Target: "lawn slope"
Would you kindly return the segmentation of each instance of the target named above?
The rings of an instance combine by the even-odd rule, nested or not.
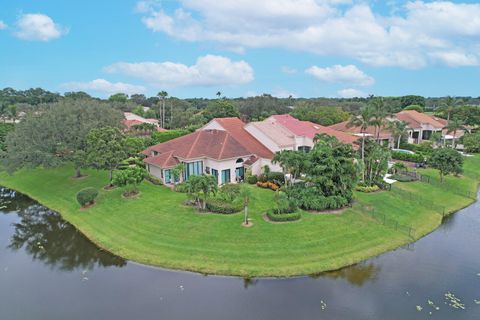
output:
[[[107,183],[107,172],[87,171],[88,177],[79,180],[71,179],[74,170],[68,166],[56,169],[23,170],[11,175],[0,173],[0,184],[24,193],[48,207],[58,212],[94,242],[103,248],[124,258],[142,263],[174,269],[180,269],[212,274],[236,275],[248,277],[305,275],[343,267],[396,248],[414,240],[406,235],[379,223],[368,214],[354,207],[339,215],[316,215],[304,213],[301,221],[284,224],[274,224],[263,221],[262,214],[273,205],[273,193],[269,190],[252,187],[253,193],[250,210],[254,225],[250,228],[241,227],[243,216],[239,214],[229,216],[197,213],[194,209],[184,206],[185,195],[145,182],[140,187],[141,195],[135,199],[122,199],[120,189],[109,191],[101,190],[95,206],[82,211],[74,198],[77,191],[90,185],[99,189]],[[420,237],[433,230],[441,223],[442,215],[429,207],[407,199],[404,194],[392,191],[369,194],[355,194],[358,202],[372,207],[389,218],[416,229],[415,238]],[[451,194],[447,189],[420,182],[400,184],[396,186],[442,204],[452,212],[470,204],[473,199]],[[480,157],[467,158],[465,174],[462,178],[448,177],[448,182],[463,190],[474,192],[477,184],[476,177],[480,172]],[[435,174],[428,170],[425,174]]]

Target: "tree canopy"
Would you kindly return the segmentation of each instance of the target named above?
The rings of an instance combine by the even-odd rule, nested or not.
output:
[[[455,150],[450,148],[439,148],[434,150],[428,162],[431,167],[439,170],[440,178],[443,183],[444,179],[444,176],[451,174],[459,174],[463,172],[463,164],[464,160],[462,155]]]

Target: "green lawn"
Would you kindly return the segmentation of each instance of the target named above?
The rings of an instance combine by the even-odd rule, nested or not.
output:
[[[105,191],[101,190],[95,206],[82,211],[75,200],[76,191],[91,185],[100,189],[107,181],[107,172],[88,171],[88,177],[81,180],[70,179],[73,174],[72,168],[65,167],[57,169],[46,170],[40,169],[19,171],[12,176],[0,172],[0,184],[21,191],[58,212],[101,247],[127,259],[162,267],[195,271],[204,273],[234,275],[250,277],[265,276],[287,276],[311,274],[352,264],[393,249],[412,241],[408,236],[378,223],[369,215],[355,208],[346,210],[342,215],[316,215],[304,213],[301,221],[283,224],[272,224],[264,221],[261,216],[273,203],[273,191],[254,187],[250,211],[254,226],[250,228],[241,227],[242,214],[229,215],[200,214],[192,208],[183,206],[185,195],[145,182],[140,186],[141,194],[137,199],[125,199],[121,197],[122,190]],[[357,202],[374,206],[377,211],[400,223],[414,227],[417,238],[433,230],[441,223],[441,214],[416,202],[411,202],[402,195],[393,191],[368,194],[356,194]],[[419,182],[398,184],[398,188],[414,192],[420,196],[438,202],[453,211],[471,203],[473,199],[451,194],[445,189]],[[480,174],[480,157],[467,158],[465,177],[460,178],[448,177],[449,183],[453,183],[461,190],[475,191],[477,182],[472,178]]]

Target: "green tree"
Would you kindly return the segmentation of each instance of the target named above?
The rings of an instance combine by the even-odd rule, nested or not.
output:
[[[160,124],[162,128],[165,128],[165,101],[168,94],[166,91],[160,91],[157,95],[161,100],[160,111],[159,109]]]
[[[425,107],[426,101],[424,97],[420,96],[412,95],[407,95],[409,96],[404,96],[400,98],[400,104],[402,109],[412,105],[418,105],[422,107]]]
[[[387,108],[386,108],[384,99],[381,97],[375,97],[373,98],[372,98],[370,103],[373,111],[373,115],[372,118],[371,123],[375,128],[375,138],[378,143],[379,141],[379,135],[380,137],[381,128],[385,125],[386,119],[389,114]]]
[[[219,99],[209,103],[205,110],[203,114],[207,121],[209,121],[214,118],[237,117],[241,116],[238,110],[234,105],[230,100],[224,99]]]
[[[134,194],[138,193],[138,185],[144,180],[148,173],[144,168],[137,166],[133,166],[125,169],[116,171],[113,173],[112,182],[115,185],[121,187],[126,187],[126,194]]]
[[[190,176],[186,182],[188,193],[193,196],[194,196],[195,202],[201,210],[206,210],[206,203],[210,195],[217,193],[218,187],[218,181],[214,176],[210,175],[200,175],[198,176]]]
[[[347,127],[359,127],[362,136],[361,157],[362,161],[364,160],[365,152],[365,148],[366,132],[368,128],[368,127],[372,125],[372,121],[374,117],[374,110],[370,107],[365,107],[367,108],[363,108],[358,116],[352,116],[348,124],[347,123]]]
[[[108,99],[109,101],[114,102],[118,102],[123,103],[127,102],[128,98],[128,95],[123,93],[118,93],[111,95]]]
[[[73,161],[75,165],[76,176],[81,176],[81,168],[85,167],[86,136],[93,129],[107,126],[120,127],[123,116],[121,112],[110,108],[107,104],[92,100],[75,100],[65,99],[65,100],[42,107],[39,112],[29,112],[23,121],[17,124],[15,130],[8,134],[6,141],[7,151],[4,161],[6,168],[11,172],[23,167],[55,167]]]
[[[438,111],[439,111],[445,115],[446,115],[446,119],[449,121],[453,112],[454,112],[457,107],[463,103],[464,102],[460,99],[454,98],[455,97],[447,96],[441,103],[440,107]]]
[[[456,147],[456,136],[458,131],[461,130],[465,130],[465,128],[462,121],[461,121],[457,119],[452,119],[454,120],[449,121],[446,127],[445,128],[447,129],[447,133],[453,133],[452,146],[453,149],[457,148]]]
[[[400,147],[401,139],[405,136],[408,124],[406,122],[402,121],[395,120],[388,123],[388,128],[389,130],[392,134],[397,143],[397,149],[401,148]]]
[[[439,148],[434,150],[428,162],[431,167],[439,170],[440,178],[441,182],[443,182],[446,175],[451,174],[459,174],[463,172],[463,164],[464,160],[462,155],[455,150],[450,148]]]
[[[424,108],[422,106],[418,105],[410,105],[403,109],[406,110],[414,110],[418,112],[422,113],[424,112]]]
[[[291,115],[300,120],[305,121],[310,121],[321,125],[328,126],[345,121],[349,119],[350,115],[349,113],[344,111],[339,107],[323,106],[319,106],[313,103],[303,102],[297,104],[291,113]]]
[[[390,157],[390,151],[385,147],[374,142],[370,140],[366,142],[365,153],[363,181],[367,186],[377,185],[381,183],[385,174],[387,173],[388,165],[388,161]]]
[[[181,163],[179,163],[173,168],[171,170],[172,175],[174,179],[174,188],[175,190],[178,180],[179,182],[182,175],[183,175],[184,169],[184,165]]]
[[[463,137],[463,141],[464,147],[466,152],[471,153],[480,153],[480,132],[476,132],[478,133],[471,134],[467,134]]]
[[[87,146],[87,162],[89,166],[99,170],[109,170],[109,180],[111,186],[112,184],[113,172],[119,165],[121,161],[128,157],[124,134],[117,128],[107,127],[103,127],[105,128],[93,129],[87,136],[86,142]]]

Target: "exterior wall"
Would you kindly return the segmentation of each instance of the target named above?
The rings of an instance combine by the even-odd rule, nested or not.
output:
[[[281,150],[279,146],[264,133],[256,127],[252,125],[247,124],[245,127],[246,132],[247,131],[253,136],[261,143],[271,151],[275,153]],[[292,149],[294,148],[289,148]]]
[[[163,181],[164,182],[162,175],[162,169],[156,166],[149,164],[147,164],[147,171],[153,176]]]
[[[313,148],[314,145],[313,140],[307,137],[303,136],[295,136],[295,150],[298,150],[299,147],[306,146]]]

